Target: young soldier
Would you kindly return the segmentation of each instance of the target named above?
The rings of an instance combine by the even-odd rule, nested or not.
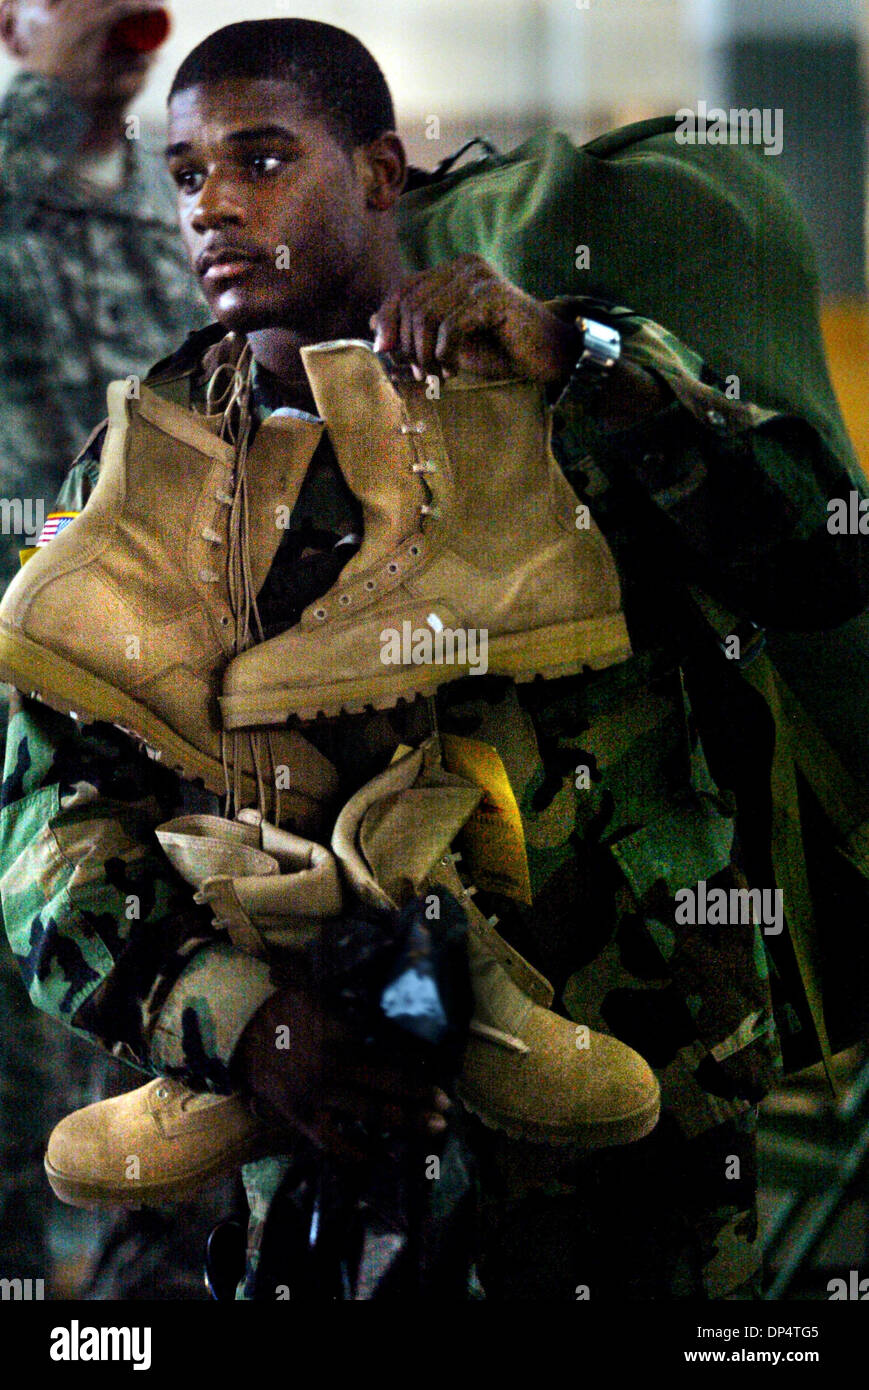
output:
[[[598,670],[521,685],[499,674],[441,685],[428,701],[301,726],[305,737],[337,770],[338,805],[388,765],[399,745],[418,747],[436,728],[496,748],[520,808],[532,901],[488,893],[502,936],[551,979],[565,1016],[632,1045],[655,1066],[664,1102],[660,1125],[639,1142],[585,1156],[478,1126],[472,1132],[483,1184],[479,1276],[488,1297],[556,1300],[748,1296],[757,1274],[753,1110],[773,1078],[777,1053],[758,925],[680,925],[674,894],[703,882],[727,889],[743,884],[733,864],[733,821],[706,768],[680,677],[679,597],[687,581],[712,567],[729,604],[760,621],[800,624],[799,594],[814,589],[817,622],[839,622],[865,603],[866,583],[850,550],[827,537],[825,499],[843,486],[841,468],[816,435],[785,416],[733,401],[709,385],[691,348],[631,312],[596,310],[607,322],[590,330],[584,302],[533,300],[472,254],[410,277],[403,274],[394,214],[406,172],[387,88],[371,56],[346,33],[305,20],[236,24],[204,41],[181,66],[170,96],[169,167],[177,187],[183,238],[219,324],[193,337],[147,379],[157,397],[215,419],[215,372],[246,398],[249,454],[275,411],[317,420],[309,382],[310,345],[375,336],[375,350],[409,362],[418,376],[472,373],[533,383],[558,400],[557,458],[616,553],[630,645]],[[86,1031],[117,1055],[203,1091],[237,1091],[326,1150],[347,1154],[346,1119],[444,1128],[444,1103],[400,1063],[364,1065],[345,1026],[299,978],[288,984],[210,925],[156,851],[151,831],[184,803],[188,788],[105,723],[88,729],[23,698],[13,721],[5,774],[0,891],[8,931],[34,1002]],[[327,431],[301,481],[291,520],[257,596],[266,640],[231,663],[224,688],[232,700],[262,686],[245,678],[270,643],[303,640],[315,600],[325,612],[348,557],[374,543],[369,526],[357,552],[364,503]],[[275,1298],[274,1221],[290,1160],[271,1158],[244,1169],[254,1216],[247,1296]],[[181,453],[176,478],[152,507],[154,548],[169,557],[164,529],[190,505]],[[64,497],[81,507],[96,483],[100,451],[116,448],[101,432],[74,468]],[[463,504],[467,536],[518,524],[515,513],[481,517],[480,488],[448,518],[455,537]],[[802,521],[769,470],[771,456],[801,470],[811,495]],[[53,636],[47,646],[109,680],[80,639]],[[493,430],[487,486],[516,461]],[[176,748],[202,754],[202,740],[175,715]],[[594,351],[589,332],[605,342],[607,324],[621,333],[621,355]],[[588,392],[579,357],[598,356],[598,390]],[[163,614],[159,573],[150,578],[153,611]],[[297,1041],[287,1054],[275,1050],[276,1027]],[[358,396],[365,440],[372,399]],[[335,788],[318,808],[325,833]],[[397,515],[414,475],[392,494]],[[8,603],[0,616],[8,640],[15,624]],[[446,388],[439,418],[450,428]]]

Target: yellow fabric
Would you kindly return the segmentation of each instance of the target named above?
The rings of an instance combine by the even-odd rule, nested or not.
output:
[[[461,842],[473,880],[480,888],[509,896],[528,906],[533,903],[522,818],[503,763],[496,749],[489,744],[451,734],[441,734],[444,764],[448,771],[460,775],[484,790],[483,797],[463,828]]]

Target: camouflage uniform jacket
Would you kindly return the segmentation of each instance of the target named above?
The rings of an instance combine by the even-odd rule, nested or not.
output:
[[[4,516],[0,579],[8,581],[18,568],[17,550],[40,528],[39,507],[50,508],[70,463],[104,410],[107,382],[133,374],[142,375],[193,326],[207,322],[207,311],[192,278],[178,235],[174,196],[160,151],[141,138],[124,141],[122,184],[114,191],[86,182],[76,156],[88,119],[62,84],[26,72],[13,78],[0,99],[0,489],[9,517]]]
[[[671,390],[665,407],[629,430],[606,436],[569,388],[557,403],[554,448],[567,477],[606,533],[618,562],[635,656],[604,672],[522,686],[484,675],[442,687],[434,701],[306,726],[305,732],[335,764],[346,796],[386,765],[398,743],[417,743],[432,727],[482,739],[499,749],[522,814],[534,907],[487,895],[504,934],[551,978],[567,1016],[621,1037],[650,1059],[661,1081],[665,1113],[657,1132],[670,1157],[655,1168],[660,1184],[649,1199],[683,1225],[688,1205],[701,1250],[689,1292],[724,1293],[752,1271],[752,1113],[774,1077],[778,1052],[762,938],[757,925],[679,925],[673,894],[702,880],[725,886],[743,882],[733,864],[733,810],[710,777],[682,679],[681,605],[686,579],[707,585],[738,614],[784,627],[836,624],[866,604],[866,584],[845,541],[826,532],[826,499],[848,485],[841,469],[811,427],[798,419],[727,399],[690,348],[648,320],[614,310],[625,336],[625,356],[655,371]],[[189,892],[162,858],[152,828],[186,802],[187,788],[108,725],[82,727],[32,701],[20,700],[11,722],[0,811],[0,896],[6,929],[33,1002],[147,1071],[175,1074],[199,1089],[230,1089],[230,1060],[246,1024],[275,988],[268,963],[241,955],[191,902]],[[261,597],[272,622],[327,589],[347,555],[329,549],[359,527],[352,500],[332,477],[327,451],[302,493]],[[150,376],[152,387],[180,403],[201,404],[202,360],[222,334],[214,327],[197,335]],[[279,1160],[244,1170],[260,1232],[281,1171]],[[62,505],[80,509],[98,473],[98,435],[67,480]],[[500,1206],[525,1200],[507,1153]],[[564,1174],[528,1180],[537,1191],[565,1192]],[[725,1160],[742,1155],[742,1181],[723,1183]],[[559,312],[575,316],[579,303],[555,300]],[[267,383],[261,383],[260,408],[268,409]]]

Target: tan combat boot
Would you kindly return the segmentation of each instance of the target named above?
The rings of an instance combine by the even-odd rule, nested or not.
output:
[[[465,1105],[489,1125],[520,1139],[592,1147],[633,1142],[647,1135],[658,1121],[661,1091],[653,1071],[638,1053],[617,1040],[552,1013],[552,985],[502,939],[472,901],[473,887],[462,884],[450,844],[480,800],[480,789],[441,768],[437,739],[431,739],[362,788],[339,813],[332,846],[354,891],[374,906],[397,907],[410,897],[446,888],[461,902],[469,922],[468,950],[475,1009],[457,1090]]]
[[[108,387],[109,424],[96,488],[80,516],[29,560],[10,585],[0,605],[0,678],[66,713],[113,722],[143,738],[171,765],[219,793],[225,786],[218,698],[223,667],[238,647],[238,622],[244,603],[235,569],[239,538],[231,543],[230,513],[234,510],[236,530],[248,532],[246,589],[258,593],[280,541],[276,507],[293,504],[322,431],[318,421],[292,416],[271,417],[260,427],[247,457],[241,498],[235,446],[216,436],[217,422],[167,401],[142,385],[140,399],[129,399],[125,381]],[[301,748],[312,768],[323,760],[296,735],[287,745],[271,745],[275,763],[294,766]],[[258,799],[251,748],[241,749],[235,764],[243,773],[242,804]]]
[[[226,930],[235,947],[265,959],[272,951],[301,949],[316,936],[324,921],[341,916],[344,900],[338,865],[332,853],[321,845],[273,826],[252,810],[243,810],[235,822],[208,815],[187,815],[162,824],[155,832],[169,861],[195,890],[194,901],[211,905],[215,927]]]
[[[176,1080],[157,1078],[130,1093],[91,1104],[65,1117],[52,1131],[43,1164],[55,1196],[67,1204],[90,1209],[170,1202],[191,1197],[207,1182],[287,1146],[287,1140],[257,1120],[238,1097],[194,1092]]]
[[[364,541],[329,592],[308,607],[295,627],[234,659],[226,670],[221,705],[226,729],[284,722],[291,713],[306,718],[389,706],[475,671],[527,681],[537,675],[562,676],[623,661],[632,654],[621,608],[619,579],[608,545],[594,523],[578,530],[577,501],[550,448],[551,417],[542,389],[531,383],[458,375],[444,382],[440,399],[429,400],[425,385],[391,375],[366,342],[344,341],[303,348],[302,356],[319,412],[325,421],[345,480],[363,506]]]
[[[182,1200],[206,1182],[271,1153],[286,1151],[290,1137],[255,1118],[240,1097],[194,1092],[177,1080],[158,1078],[125,1095],[94,1103],[65,1117],[51,1132],[44,1165],[52,1190],[66,1204],[91,1208]],[[328,919],[341,915],[343,896],[336,861],[328,849],[262,822],[257,812],[243,811],[235,822],[204,815],[185,816],[160,826],[156,834],[173,865],[196,890],[195,899],[211,905],[216,926],[225,929],[239,949],[264,957],[270,948],[289,952],[303,947]]]

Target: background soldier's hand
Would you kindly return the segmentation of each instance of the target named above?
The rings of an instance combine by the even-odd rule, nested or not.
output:
[[[560,319],[544,305],[506,280],[478,255],[464,255],[407,279],[384,303],[369,322],[376,334],[374,350],[402,354],[411,362],[417,379],[464,370],[488,376],[515,376],[545,384],[563,379],[572,370],[581,349],[576,327]]]
[[[447,1126],[442,1112],[450,1105],[445,1093],[411,1075],[396,1058],[387,1062],[372,1057],[356,1036],[306,986],[278,991],[254,1016],[243,1035],[232,1061],[235,1084],[254,1100],[257,1111],[266,1120],[296,1128],[321,1147],[347,1158],[365,1158],[367,1150],[353,1122],[358,1120],[373,1139],[386,1130],[406,1129],[437,1135]]]
[[[106,53],[109,32],[121,19],[147,9],[162,7],[148,0],[4,0],[0,10],[0,23],[6,44],[26,70],[62,82],[84,109],[92,110],[106,103],[114,104],[135,93],[152,58],[126,53]]]

